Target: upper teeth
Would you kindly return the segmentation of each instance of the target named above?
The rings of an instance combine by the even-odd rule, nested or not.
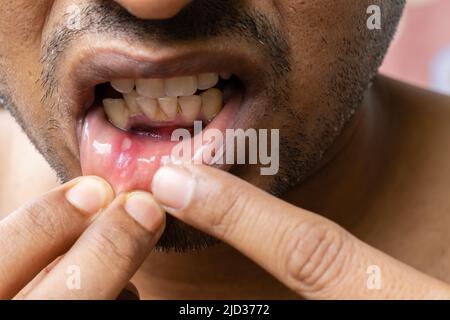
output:
[[[219,75],[215,73],[206,73],[204,74],[200,74],[198,77],[198,89],[203,90],[208,89],[213,87],[218,83],[219,79]]]
[[[170,97],[188,96],[192,95],[197,91],[198,87],[198,78],[193,76],[189,76],[187,77],[181,77],[177,78],[167,79],[165,85],[165,94]]]
[[[112,81],[111,84],[113,88],[122,93],[127,93],[131,92],[134,88],[134,81],[126,79],[119,79]]]
[[[222,107],[223,101],[223,96],[221,91],[213,87],[217,85],[219,78],[219,74],[215,73],[205,73],[195,76],[189,76],[167,79],[121,79],[111,81],[111,86],[116,90],[123,94],[124,99],[104,99],[103,103],[105,112],[111,122],[119,128],[126,129],[129,117],[143,114],[152,121],[171,121],[176,119],[179,114],[182,119],[187,122],[192,122],[201,114],[209,120],[213,118],[219,112]],[[227,79],[231,78],[231,74],[221,74],[220,77]],[[194,95],[197,90],[207,90],[200,95]]]

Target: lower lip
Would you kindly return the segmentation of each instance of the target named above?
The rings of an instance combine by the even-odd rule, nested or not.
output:
[[[190,140],[179,142],[156,139],[152,137],[123,131],[111,125],[106,118],[102,108],[97,108],[89,111],[82,125],[80,141],[80,156],[83,175],[93,175],[102,177],[110,183],[117,194],[137,190],[150,190],[151,183],[154,175],[164,162],[164,160],[171,157],[173,148],[179,144],[184,143],[194,146],[198,146],[198,149],[192,148],[196,158],[204,159],[202,152],[207,145],[209,151],[212,147],[216,150],[221,146],[216,146],[209,141],[203,141],[203,133],[210,129],[220,130],[224,136],[226,129],[233,125],[233,120],[241,103],[242,96],[237,96],[227,102],[222,110],[204,130],[201,135],[197,135]]]

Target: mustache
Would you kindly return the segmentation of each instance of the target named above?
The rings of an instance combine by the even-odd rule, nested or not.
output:
[[[93,33],[100,34],[105,33],[119,37],[125,37],[139,41],[153,41],[186,42],[210,39],[219,36],[224,37],[241,38],[249,42],[253,42],[268,58],[271,78],[275,81],[290,71],[289,54],[288,44],[279,28],[262,13],[249,9],[241,0],[194,0],[177,15],[171,19],[163,20],[145,20],[137,18],[115,2],[102,0],[91,2],[79,10],[78,20],[80,24],[79,28],[67,28],[68,13],[63,17],[65,22],[56,26],[43,45],[41,59],[43,67],[40,80],[45,92],[41,102],[45,103],[58,89],[58,81],[55,75],[60,58],[67,48],[77,39],[86,34]]]

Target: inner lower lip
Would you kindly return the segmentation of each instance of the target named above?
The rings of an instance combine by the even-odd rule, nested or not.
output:
[[[83,175],[94,175],[102,177],[110,183],[117,194],[137,190],[149,190],[154,175],[163,163],[165,158],[171,155],[173,149],[179,142],[171,141],[170,137],[173,131],[179,127],[175,125],[170,125],[144,130],[124,131],[113,126],[107,119],[102,107],[98,105],[88,110],[80,131],[80,156]],[[205,130],[214,129],[219,130],[224,134],[226,129],[231,127],[235,116],[243,98],[243,90],[235,90],[233,94],[226,102],[220,113],[203,129],[202,134]],[[197,135],[190,141],[183,141],[201,148],[206,144],[210,145],[211,141],[203,141],[202,135]],[[197,155],[198,151],[193,148],[192,153]],[[192,127],[187,127],[189,131],[194,134]]]

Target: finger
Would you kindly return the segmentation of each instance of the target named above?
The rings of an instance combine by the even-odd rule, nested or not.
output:
[[[390,257],[363,243],[335,224],[324,218],[286,203],[239,179],[225,172],[205,166],[186,165],[185,167],[163,167],[156,174],[153,180],[152,189],[155,196],[162,205],[166,206],[169,213],[203,231],[223,240],[243,253],[270,272],[286,285],[304,297],[316,299],[379,298],[450,298],[448,286]],[[375,280],[381,280],[381,289],[375,281],[375,286],[371,286],[368,270],[380,271]]]
[[[17,300],[23,300],[37,285],[37,284],[41,282],[54,267],[60,261],[62,257],[58,257],[34,277],[25,287],[21,289],[17,295],[12,299]]]
[[[191,0],[163,0],[165,1],[157,0],[115,0],[120,4],[126,8],[129,12],[137,17],[144,19],[167,19],[173,17],[181,11],[185,6],[191,2]]]
[[[110,203],[113,199],[113,191],[107,183],[99,178],[93,177],[85,177],[76,179],[44,195],[32,203],[14,212],[0,222],[0,299],[9,299],[14,296],[45,267],[52,261],[69,249],[83,231],[87,227],[92,216]]]
[[[26,298],[31,299],[116,299],[153,248],[163,231],[165,223],[165,213],[149,193],[137,192],[126,195],[121,195],[94,221],[62,259]]]

